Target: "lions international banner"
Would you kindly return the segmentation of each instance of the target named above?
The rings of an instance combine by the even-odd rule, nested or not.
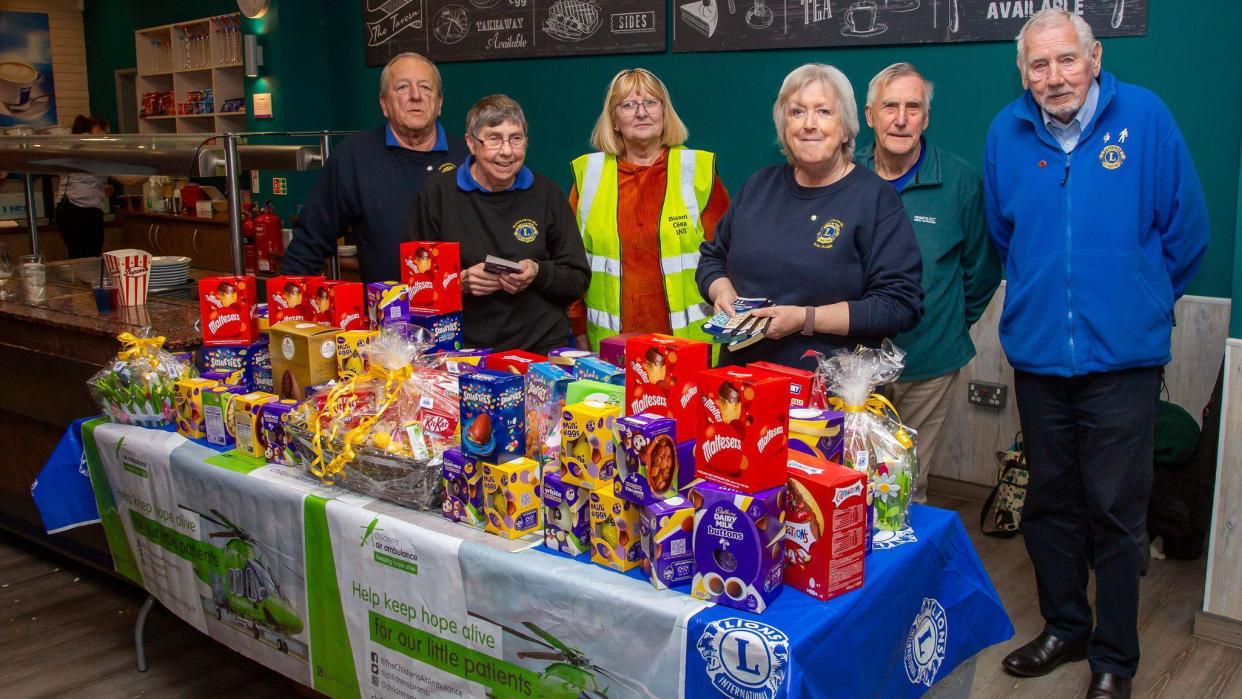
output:
[[[168,609],[220,642],[331,697],[597,697],[646,699],[657,697],[918,697],[981,649],[1012,636],[1011,624],[956,515],[923,506],[912,510],[914,530],[880,542],[867,560],[865,587],[824,604],[788,587],[761,616],[700,602],[677,590],[656,590],[637,574],[621,574],[520,541],[515,542],[319,483],[298,469],[266,464],[191,442],[173,433],[92,421],[83,427],[83,441],[96,498],[118,571],[144,587]]]

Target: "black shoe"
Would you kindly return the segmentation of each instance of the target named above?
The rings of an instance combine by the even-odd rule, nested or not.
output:
[[[1086,659],[1088,644],[1087,640],[1072,641],[1064,641],[1044,631],[1031,641],[1007,655],[1001,664],[1009,674],[1021,677],[1036,677],[1046,675],[1065,662],[1074,662]]]
[[[1108,673],[1099,673],[1093,672],[1091,681],[1086,694],[1086,699],[1130,699],[1132,678]]]

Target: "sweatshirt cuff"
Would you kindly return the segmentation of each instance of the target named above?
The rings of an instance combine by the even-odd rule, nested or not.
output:
[[[541,294],[547,291],[551,286],[554,275],[554,263],[550,261],[540,261],[532,260],[536,265],[538,270],[535,277],[532,281],[531,286]]]
[[[871,305],[863,299],[846,301],[849,312],[849,326],[847,330],[847,335],[869,337],[875,335],[872,331]]]
[[[700,282],[700,292],[704,300],[710,305],[713,303],[708,292],[712,284],[717,280],[728,276],[724,271],[717,271],[707,273]]]

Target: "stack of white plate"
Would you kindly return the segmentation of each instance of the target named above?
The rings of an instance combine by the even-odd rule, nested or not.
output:
[[[183,256],[153,256],[151,262],[151,268],[148,288],[151,292],[183,286],[187,281],[191,258]]]

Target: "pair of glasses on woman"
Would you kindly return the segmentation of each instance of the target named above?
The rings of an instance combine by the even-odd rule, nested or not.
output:
[[[631,115],[635,114],[640,106],[648,113],[656,112],[662,108],[662,102],[654,98],[650,98],[639,101],[633,100],[627,100],[617,104],[623,114],[627,115]]]
[[[496,151],[501,149],[503,144],[507,142],[512,150],[521,150],[526,146],[528,141],[526,136],[517,134],[509,136],[507,139],[501,135],[492,133],[481,139],[476,134],[475,140],[483,145],[486,150],[491,151]]]

